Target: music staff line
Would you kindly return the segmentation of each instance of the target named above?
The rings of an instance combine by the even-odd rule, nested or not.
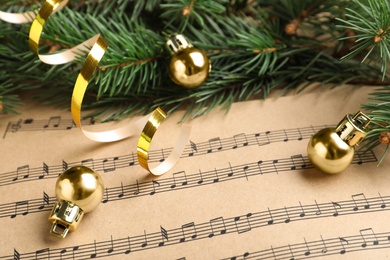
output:
[[[312,126],[310,127],[300,128],[284,130],[268,131],[260,133],[250,134],[239,134],[232,137],[224,138],[213,138],[204,142],[200,142],[196,144],[190,141],[190,144],[186,146],[181,158],[184,158],[208,154],[257,145],[261,146],[279,142],[286,142],[289,140],[299,140],[308,139],[316,132],[325,126]],[[121,156],[117,156],[100,159],[86,159],[79,162],[68,163],[64,161],[61,165],[48,165],[43,162],[43,167],[31,167],[27,164],[22,166],[17,167],[16,171],[13,171],[0,174],[0,186],[10,185],[22,182],[51,178],[56,178],[64,171],[70,167],[78,165],[84,165],[93,169],[101,173],[105,173],[112,172],[119,169],[138,165],[137,154],[133,153]],[[164,161],[166,155],[171,154],[172,148],[166,148],[168,149],[154,150],[150,152],[150,163]]]
[[[174,245],[204,239],[210,239],[217,236],[236,233],[240,234],[252,231],[252,230],[278,224],[288,224],[295,221],[300,221],[315,218],[319,218],[318,210],[320,208],[322,217],[336,217],[341,215],[334,215],[333,202],[320,204],[316,204],[294,207],[294,211],[287,213],[291,208],[282,208],[274,210],[268,210],[225,218],[221,216],[202,223],[189,222],[175,228],[169,229],[160,226],[160,231],[147,233],[145,229],[144,234],[115,239],[111,236],[110,240],[103,241],[63,248],[53,249],[46,248],[32,252],[21,254],[15,249],[14,256],[16,251],[18,258],[33,259],[44,256],[48,259],[87,259],[99,257],[108,257],[113,255],[124,254],[145,250],[155,249],[163,246]],[[380,195],[375,206],[370,203],[370,207],[366,207],[366,199],[371,202],[374,198],[365,198],[353,199],[345,202],[350,204],[349,214],[357,214],[370,211],[374,212],[378,210],[387,210],[388,206],[383,207],[379,201],[384,198]],[[371,239],[368,234],[364,240],[365,246],[361,247],[366,247]],[[311,255],[311,249],[307,246],[305,256]],[[329,250],[333,245],[328,243],[329,253],[336,249]],[[344,244],[344,253],[340,251],[338,252],[343,255],[347,250]],[[354,241],[348,237],[342,241]],[[364,193],[351,196],[363,196]],[[390,196],[385,196],[386,200],[389,200]],[[302,215],[302,207],[306,212]],[[0,257],[0,259],[6,259],[8,257]],[[373,244],[381,244],[378,239],[378,242]],[[297,249],[301,250],[301,244]],[[278,250],[275,254],[281,254]],[[341,205],[343,202],[337,202]],[[357,210],[353,209],[357,206]]]
[[[295,260],[312,258],[323,257],[333,255],[341,255],[358,251],[367,250],[374,250],[390,248],[390,232],[376,233],[371,228],[360,229],[358,235],[329,238],[325,240],[321,235],[321,240],[311,241],[307,242],[305,238],[303,243],[291,244],[253,252],[246,252],[240,255],[224,258],[223,260],[266,259],[271,259],[275,260],[280,259],[286,259]]]
[[[7,127],[4,133],[3,138],[4,140],[8,132],[15,133],[22,131],[33,131],[56,130],[69,130],[76,127],[72,119],[64,119],[60,116],[53,116],[48,119],[36,120],[31,118],[25,119],[20,119],[17,121],[12,121],[7,124]],[[82,120],[83,125],[91,125],[95,124],[94,118],[90,119],[86,119]]]
[[[131,199],[143,196],[152,196],[156,194],[192,188],[201,187],[205,185],[213,185],[219,183],[241,179],[247,179],[265,174],[277,174],[281,172],[310,169],[314,167],[310,163],[308,158],[301,155],[295,155],[288,158],[277,159],[265,161],[259,161],[251,163],[234,166],[229,165],[229,167],[211,170],[202,172],[200,169],[198,173],[187,174],[183,171],[173,173],[172,177],[144,182],[137,182],[134,184],[123,185],[105,189],[105,191],[102,203],[106,203],[118,200]],[[14,218],[19,215],[26,215],[51,210],[55,200],[55,196],[50,196],[45,192],[43,192],[43,197],[39,199],[34,199],[8,203],[0,204],[0,218],[9,217]],[[378,162],[372,151],[362,154],[356,153],[352,164],[362,164],[370,162]]]

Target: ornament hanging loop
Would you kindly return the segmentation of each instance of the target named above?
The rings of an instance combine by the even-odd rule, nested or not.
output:
[[[188,48],[192,48],[193,46],[185,36],[181,34],[174,34],[170,36],[167,41],[166,44],[172,55],[184,49]]]
[[[335,130],[342,140],[350,146],[358,146],[366,136],[367,134],[365,130],[371,122],[371,119],[361,111],[359,111],[354,115],[348,114],[343,118],[337,126]]]

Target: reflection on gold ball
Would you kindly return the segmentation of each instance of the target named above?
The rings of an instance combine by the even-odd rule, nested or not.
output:
[[[353,159],[354,155],[354,148],[345,143],[334,130],[333,128],[325,128],[316,133],[310,140],[307,148],[308,156],[313,165],[318,169],[328,174],[334,174],[339,173],[346,169],[351,163]]]
[[[208,78],[211,66],[209,59],[205,52],[201,50],[194,48],[186,48],[174,54],[171,60],[169,68],[170,76],[174,83],[178,85],[183,86],[189,88],[193,88],[198,86],[204,83]]]
[[[104,191],[104,187],[102,179],[100,175],[89,168],[84,166],[78,166],[70,168],[61,174],[57,180],[55,189],[57,198],[60,201],[64,200],[67,201],[72,202],[81,208],[86,213],[91,211],[98,206],[101,201],[103,197]]]

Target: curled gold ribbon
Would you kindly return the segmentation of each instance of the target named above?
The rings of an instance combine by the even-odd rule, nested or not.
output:
[[[138,144],[137,152],[140,165],[153,174],[158,175],[163,174],[172,168],[179,159],[182,152],[189,138],[191,126],[182,126],[176,144],[168,158],[155,168],[150,169],[148,163],[148,153],[150,144],[157,129],[165,118],[167,114],[159,107],[149,116],[144,117],[139,120],[111,130],[105,131],[92,131],[84,129],[81,123],[81,113],[82,103],[88,86],[94,73],[98,68],[99,63],[108,48],[108,42],[99,34],[94,36],[78,46],[68,49],[56,54],[43,55],[39,54],[39,42],[45,24],[51,14],[63,8],[68,2],[68,0],[46,0],[33,21],[30,31],[29,38],[30,47],[35,54],[44,62],[52,65],[59,64],[63,64],[75,60],[76,57],[85,51],[89,52],[79,73],[76,80],[72,95],[71,104],[71,112],[74,123],[80,128],[85,136],[92,140],[100,142],[108,142],[117,141],[131,136],[142,131]]]
[[[160,164],[154,168],[150,168],[148,163],[149,157],[149,148],[152,141],[153,137],[157,130],[160,125],[167,116],[165,112],[161,108],[157,108],[150,116],[142,132],[138,142],[137,154],[139,163],[141,166],[150,172],[155,175],[161,175],[173,167],[179,159],[181,154],[184,149],[187,142],[189,138],[191,127],[187,125],[183,125],[179,134],[178,138],[171,154]]]
[[[68,0],[47,0],[40,9],[38,13],[33,21],[30,29],[29,40],[30,49],[37,55],[42,62],[52,65],[56,65],[63,64],[70,62],[76,59],[76,57],[81,55],[85,52],[88,52],[91,47],[98,41],[99,35],[94,36],[86,41],[70,49],[67,49],[55,54],[39,54],[39,44],[41,36],[44,26],[46,22],[52,14],[62,9],[68,2]]]
[[[0,11],[0,20],[2,20],[9,23],[16,24],[21,24],[28,23],[32,21],[36,15],[37,14],[33,11],[26,12],[22,13],[12,13]]]

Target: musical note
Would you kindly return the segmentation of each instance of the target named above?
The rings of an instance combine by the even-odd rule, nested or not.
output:
[[[50,259],[50,249],[48,248],[44,248],[46,249],[37,250],[35,253],[36,258],[37,260],[40,259]],[[43,258],[40,258],[41,257]]]
[[[268,206],[268,211],[270,219],[271,220],[268,220],[267,224],[270,225],[274,223],[274,220],[271,212]]]
[[[75,259],[75,253],[79,248],[79,246],[74,246],[72,249],[72,259]]]
[[[290,245],[288,245],[289,249],[289,252],[291,256],[289,260],[295,260],[295,257],[292,250]]]
[[[260,134],[260,133],[255,134],[256,141],[259,146],[267,145],[271,143],[270,140],[269,136],[271,132],[270,131],[266,131],[264,136],[266,137],[264,138],[263,139],[261,135]]]
[[[359,209],[358,204],[358,202],[362,200],[364,203],[365,201],[364,208],[365,209],[369,209],[370,207],[370,206],[364,194],[362,193],[358,194],[352,195],[353,203],[354,201],[355,207],[354,206],[353,210],[356,211]]]
[[[298,136],[297,140],[300,141],[304,140],[303,139],[302,132],[301,134],[300,128],[297,128]]]
[[[286,207],[284,207],[285,211],[287,217],[284,222],[287,223],[289,223],[291,220],[289,214],[289,213]]]
[[[333,207],[335,211],[333,214],[334,217],[335,215],[335,217],[339,215],[338,210],[336,207],[336,206],[340,209],[341,209],[341,205],[339,203],[333,202],[332,203]]]
[[[218,151],[222,150],[222,145],[221,141],[219,137],[215,138],[209,139],[208,144],[209,142],[209,150],[208,148],[207,153],[212,153],[214,149],[215,150],[219,150]]]
[[[62,167],[63,171],[67,170],[69,167],[68,168],[68,163],[63,160],[62,161]]]
[[[50,117],[47,124],[44,125],[43,128],[50,128],[52,126],[54,128],[58,128],[59,125],[61,121],[61,117],[60,116],[56,116],[54,117]]]
[[[182,225],[181,229],[182,231],[183,237],[178,241],[183,242],[185,242],[187,238],[188,237],[192,237],[190,238],[195,239],[197,237],[197,233],[196,228],[194,222],[193,222],[186,224]]]
[[[122,198],[124,195],[125,194],[124,191],[123,183],[121,181],[121,191],[118,195],[118,198]]]
[[[115,157],[111,160],[112,159],[104,159],[103,162],[103,172],[108,173],[106,172],[111,172],[116,170],[116,161],[117,161],[119,157]]]
[[[293,165],[291,168],[291,170],[296,170],[298,168],[306,168],[307,165],[302,155],[303,154],[298,154],[300,155],[295,155],[291,156],[291,160]]]
[[[345,245],[343,244],[347,244],[347,245],[349,244],[348,240],[344,239],[346,238],[339,237],[339,241],[342,247],[342,251],[341,249],[339,253],[341,254],[345,254],[346,252]]]
[[[128,164],[129,166],[133,166],[135,163],[135,155],[133,151],[131,154],[131,161],[129,158],[129,163]]]
[[[21,214],[24,216],[28,214],[29,212],[29,201],[26,200],[24,201],[17,202],[15,203],[14,214],[11,215],[10,218],[15,218],[19,213],[17,212],[22,212]]]
[[[133,194],[136,195],[138,195],[140,192],[139,182],[137,178],[136,183],[136,188]]]
[[[128,243],[128,249],[123,253],[125,254],[129,254],[131,251],[131,246],[130,237],[129,236],[127,237]]]
[[[305,256],[309,256],[311,254],[310,249],[307,242],[305,238],[304,237],[304,241],[306,248],[306,250],[304,254]]]
[[[287,133],[285,129],[283,129],[284,136],[285,138],[284,137],[283,142],[288,142],[289,140]]]
[[[20,260],[20,256],[19,252],[15,249],[14,250],[14,260]]]
[[[159,162],[164,162],[166,157],[165,156],[164,149],[161,149],[161,160],[160,158]]]
[[[362,242],[361,247],[365,248],[367,245],[367,241],[373,240],[371,241],[373,245],[378,245],[379,243],[378,239],[372,229],[373,228],[366,228],[368,229],[363,229],[359,231],[362,238],[363,240],[363,244]]]
[[[97,256],[96,239],[95,241],[94,239],[94,254],[93,252],[90,256],[90,258],[96,258]]]
[[[62,258],[63,254],[64,254],[68,251],[66,249],[62,249],[60,252],[60,260],[62,260]],[[73,258],[74,258],[74,257],[73,256]]]
[[[49,195],[44,192],[43,193],[43,199],[42,204],[39,208],[40,210],[44,209],[44,207],[49,205],[50,201],[49,202],[50,198]]]
[[[257,163],[258,168],[261,175],[263,174],[263,172],[261,166],[263,162],[262,160],[259,160]]]
[[[323,244],[324,247],[321,251],[321,253],[326,254],[328,251],[326,244],[321,234],[321,240]]]
[[[219,218],[215,218],[211,220],[210,219],[210,223],[211,233],[207,236],[210,238],[214,236],[215,234],[219,232],[219,234],[226,234],[227,231],[225,223],[223,217],[217,217]]]
[[[108,192],[108,188],[105,188],[104,196],[102,202],[103,203],[107,203],[109,200]]]
[[[46,176],[44,175],[49,175],[49,166],[45,163],[43,161],[43,164],[42,175],[41,175],[37,178],[42,179]]]
[[[240,216],[234,218],[234,222],[236,227],[236,229],[238,233],[239,234],[250,231],[252,229],[250,224],[250,220],[249,219],[252,215],[253,214],[249,213],[243,218],[244,217]]]
[[[157,245],[159,246],[163,246],[165,242],[165,241],[169,241],[168,233],[166,229],[164,229],[161,225],[160,227],[161,231],[161,235],[162,241]]]
[[[299,200],[300,207],[302,211],[301,212],[299,215],[301,217],[305,217],[305,215],[306,215],[303,207],[300,201]]]
[[[278,167],[275,165],[279,163],[279,160],[273,160],[272,163],[274,170],[274,171],[276,174],[280,173],[278,171]]]
[[[94,165],[94,159],[90,158],[91,159],[86,159],[81,161],[81,165],[84,166],[88,167],[89,168],[93,169],[95,168]]]
[[[148,244],[148,242],[146,234],[146,230],[144,230],[144,241],[141,245],[142,248],[146,247]]]
[[[29,176],[29,165],[22,165],[24,166],[17,167],[16,176],[13,180],[14,181],[18,180],[19,176],[22,176],[24,178],[28,178]]]
[[[187,177],[185,171],[181,171],[181,172],[174,173],[173,176],[173,184],[171,186],[172,189],[177,187],[177,183],[181,183],[182,186],[184,186],[188,184]]]
[[[11,127],[11,132],[15,133],[16,132],[21,128],[21,126],[22,120],[19,120],[19,121],[15,123],[11,123],[10,129]]]
[[[111,238],[110,241],[111,245],[109,249],[107,251],[108,254],[111,254],[114,250],[114,245],[112,236],[111,234]]]
[[[190,140],[190,144],[191,152],[187,155],[189,156],[193,156],[194,154],[194,153],[198,152],[198,150],[196,144]]]
[[[157,181],[153,180],[152,182],[152,186],[153,190],[150,194],[150,195],[154,195],[156,192],[156,184],[159,188],[160,187],[160,183]]]
[[[386,208],[386,204],[383,198],[380,193],[378,193],[382,202],[381,206],[379,207],[383,208]]]
[[[247,181],[248,181],[248,177],[247,172],[249,168],[250,167],[246,165],[246,166],[243,167],[243,171]]]
[[[249,145],[248,140],[245,134],[243,133],[240,134],[238,134],[233,136],[234,142],[235,145],[231,148],[236,149],[241,145],[244,147]]]
[[[202,170],[199,170],[199,174],[200,178],[198,182],[199,185],[203,183],[203,175],[201,171]]]
[[[215,183],[219,182],[219,176],[218,171],[215,167],[214,169],[215,179],[214,178],[213,183]]]
[[[230,177],[232,177],[234,175],[234,171],[233,170],[230,161],[229,164],[229,172],[227,176]]]

